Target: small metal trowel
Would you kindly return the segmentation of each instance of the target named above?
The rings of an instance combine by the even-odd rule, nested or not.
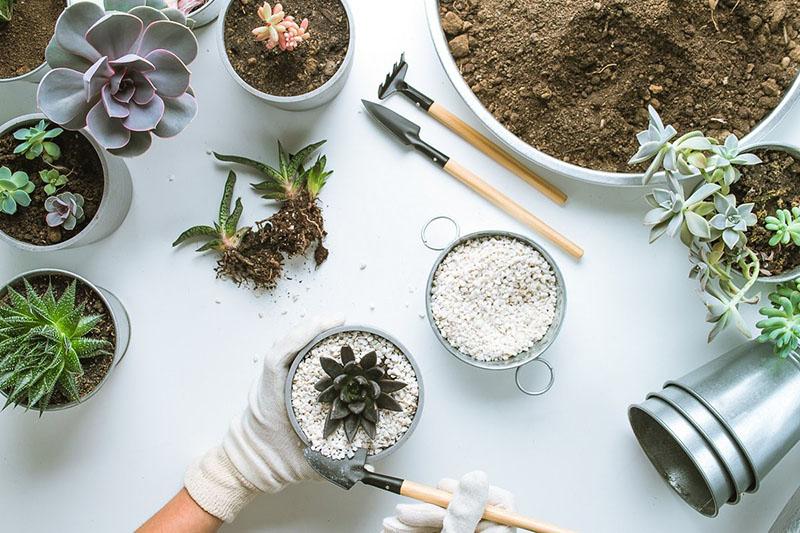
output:
[[[449,505],[453,495],[445,491],[399,478],[376,473],[367,468],[367,450],[363,448],[357,451],[352,458],[339,460],[329,458],[307,447],[304,451],[305,457],[314,470],[324,478],[341,488],[348,490],[360,482],[364,484],[446,509]],[[489,506],[484,510],[483,518],[498,524],[540,533],[572,533],[567,530],[531,519],[522,515],[504,510],[498,507]]]

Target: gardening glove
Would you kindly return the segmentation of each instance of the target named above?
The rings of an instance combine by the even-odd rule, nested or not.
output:
[[[214,448],[193,463],[187,470],[184,483],[187,490],[198,505],[217,518],[229,522],[260,492],[276,493],[288,485],[317,477],[304,458],[302,444],[290,423],[284,401],[284,387],[290,364],[301,349],[322,332],[343,323],[341,319],[319,319],[308,322],[274,345],[270,353],[264,358],[263,367],[249,394],[247,406],[241,415],[232,422],[222,445]]]
[[[438,483],[438,488],[454,495],[447,510],[430,504],[400,504],[396,506],[396,515],[383,520],[383,533],[469,533],[514,533],[517,529],[495,524],[481,519],[487,504],[511,511],[515,509],[514,496],[508,491],[489,485],[486,474],[479,471],[464,475],[460,481],[445,478]]]

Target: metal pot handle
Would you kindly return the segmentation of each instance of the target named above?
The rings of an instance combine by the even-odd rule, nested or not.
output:
[[[520,372],[525,365],[518,367],[515,372],[515,382],[520,391],[527,395],[534,396],[539,396],[545,394],[552,388],[555,379],[554,370],[551,364],[546,360],[540,357],[533,360],[527,364],[538,362],[546,366],[550,374],[550,378],[548,383],[543,389],[536,391],[532,391],[525,388],[522,384],[520,378]]]
[[[460,237],[461,232],[460,227],[456,220],[451,217],[442,215],[431,218],[423,227],[420,234],[423,245],[429,249],[435,251],[441,251],[446,249],[449,245]],[[439,220],[447,220],[453,224],[455,231],[455,237],[444,246],[438,247],[431,245],[427,238],[427,232],[431,224]]]

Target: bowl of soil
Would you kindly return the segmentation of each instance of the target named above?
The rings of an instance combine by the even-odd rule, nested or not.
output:
[[[49,131],[59,130],[47,122],[43,114],[30,114],[17,117],[0,126],[0,165],[12,172],[25,172],[34,188],[29,194],[30,202],[28,206],[20,204],[13,214],[0,211],[0,240],[24,251],[42,252],[73,248],[98,241],[110,235],[122,224],[129,210],[132,199],[132,182],[127,166],[123,160],[106,152],[87,131],[63,131],[57,136],[44,140],[58,145],[59,157],[45,159],[46,151],[32,158],[30,152],[14,153],[25,140],[14,136],[21,130],[39,126],[43,121]],[[52,226],[48,222],[48,198],[61,197],[65,192],[83,198],[82,216],[71,222]],[[56,182],[55,190],[49,188],[42,173],[53,171],[64,183]]]
[[[721,0],[713,10],[707,2],[666,2],[555,0],[426,0],[428,20],[436,50],[449,78],[464,101],[491,132],[520,157],[537,168],[590,183],[617,186],[641,186],[641,173],[629,173],[626,162],[636,150],[635,135],[645,120],[646,104],[652,104],[672,123],[684,130],[697,129],[721,140],[733,132],[747,145],[766,142],[770,135],[784,114],[800,101],[798,30],[800,26],[800,0],[770,0],[752,3]]]
[[[4,50],[0,57],[0,83],[18,81],[39,82],[48,70],[45,60],[45,51],[53,34],[56,22],[66,5],[66,0],[14,0],[12,10],[7,0],[0,0],[0,50]],[[5,9],[10,9],[10,20],[5,20]]]
[[[0,289],[0,305],[26,309],[24,314],[28,314],[28,303],[33,302],[45,311],[38,314],[34,312],[31,316],[55,326],[60,331],[64,331],[69,319],[65,317],[67,309],[73,309],[82,319],[77,327],[82,330],[79,335],[69,329],[72,345],[76,349],[79,365],[75,369],[75,361],[66,361],[60,368],[66,369],[55,375],[44,376],[56,380],[48,384],[41,381],[42,376],[37,376],[37,383],[46,389],[42,402],[29,402],[30,396],[24,394],[10,402],[29,409],[43,411],[57,411],[76,406],[93,397],[108,380],[114,368],[121,362],[128,348],[131,328],[128,315],[123,305],[115,295],[72,272],[56,269],[39,269],[26,272],[15,277]],[[26,369],[14,364],[13,357],[0,350],[4,373],[10,370],[20,372],[19,377],[24,378]],[[0,386],[0,393],[7,399],[14,394],[15,388],[8,386]],[[15,338],[11,328],[4,328],[0,338]],[[48,305],[48,286],[52,291],[54,308]],[[42,299],[37,302],[36,298],[30,296],[29,288]],[[33,362],[33,354],[28,353],[26,358],[27,362]],[[50,322],[42,318],[46,316],[49,320],[56,316],[61,319]],[[52,362],[48,360],[36,362],[41,366]],[[72,301],[69,296],[71,285],[74,289]],[[39,387],[28,387],[33,394]]]
[[[432,267],[426,286],[426,306],[428,320],[436,337],[446,350],[462,362],[484,370],[501,370],[516,369],[515,381],[521,392],[534,396],[546,393],[554,384],[554,371],[550,363],[541,357],[556,339],[564,319],[566,304],[566,289],[562,274],[552,257],[537,243],[522,235],[503,231],[480,231],[458,238],[443,250]],[[539,390],[529,390],[521,384],[520,371],[523,366],[536,361],[545,366],[550,375],[547,385]]]
[[[299,438],[310,448],[334,459],[350,458],[359,448],[366,448],[372,460],[380,460],[395,452],[410,436],[418,424],[423,410],[424,392],[422,377],[416,362],[403,345],[386,333],[370,327],[358,326],[342,326],[323,332],[298,353],[290,368],[285,387],[285,402],[290,421]]]
[[[273,106],[290,111],[302,111],[322,106],[337,96],[344,86],[352,66],[355,50],[355,31],[352,13],[346,0],[291,0],[283,3],[284,10],[297,16],[297,21],[308,18],[310,37],[293,50],[283,52],[279,46],[270,49],[254,38],[252,31],[265,23],[256,15],[261,3],[248,0],[216,0],[223,3],[218,23],[218,44],[223,63],[227,71],[246,91]]]

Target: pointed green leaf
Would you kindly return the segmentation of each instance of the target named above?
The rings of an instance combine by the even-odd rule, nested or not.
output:
[[[218,231],[209,226],[201,226],[192,227],[185,231],[173,242],[172,247],[176,246],[187,240],[198,237],[218,237]]]

